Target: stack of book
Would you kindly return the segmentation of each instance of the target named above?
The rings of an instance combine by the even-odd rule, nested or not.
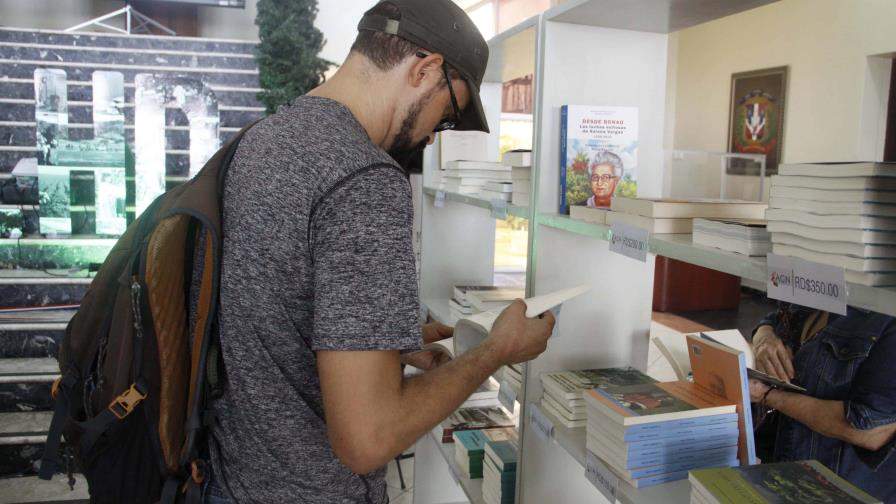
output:
[[[738,452],[739,431],[736,405],[693,383],[680,381],[674,382],[613,386],[588,390],[584,396],[587,410],[586,447],[623,481],[635,489],[647,487],[686,478],[689,470],[702,468],[729,467],[739,465]]]
[[[461,285],[454,287],[453,297],[449,302],[452,317],[459,319],[466,318],[473,314],[487,311],[503,309],[515,299],[525,297],[525,291],[520,289],[492,286]]]
[[[490,201],[495,200],[507,202],[511,202],[512,198],[513,186],[512,182],[502,182],[488,181],[479,194],[480,198],[485,199]]]
[[[738,504],[745,502],[760,504],[792,503],[809,504],[835,503],[840,504],[883,504],[880,500],[874,498],[837,475],[818,461],[811,461],[765,464],[744,467],[696,470],[690,473],[689,478],[691,485],[691,504]]]
[[[499,384],[496,380],[490,377],[472,394],[467,399],[460,408],[489,407],[498,405]]]
[[[611,211],[606,208],[587,207],[587,206],[576,205],[570,207],[570,218],[601,225],[606,225],[607,214]]]
[[[767,222],[763,220],[731,219],[705,219],[699,218],[693,220],[693,243],[750,256],[765,256],[771,251],[771,242],[767,227]]]
[[[545,411],[551,414],[563,425],[568,428],[574,428],[585,427],[587,422],[586,408],[583,393],[588,390],[595,388],[604,388],[611,385],[629,385],[656,382],[652,378],[633,368],[610,368],[546,373],[541,376],[541,380],[544,392],[541,401],[541,405]]]
[[[532,158],[530,150],[516,150],[505,153],[502,160],[505,165],[511,167],[512,189],[512,204],[519,206],[528,206],[531,189],[531,174]]]
[[[517,439],[517,433],[515,429],[506,428],[502,429],[475,430],[455,432],[453,436],[455,444],[455,459],[461,471],[469,479],[481,479],[483,475],[483,466],[485,455],[485,447],[487,442],[492,442]]]
[[[520,364],[511,364],[501,368],[500,374],[500,378],[508,383],[517,395],[519,398],[522,390],[522,370]]]
[[[614,197],[611,203],[611,212],[606,214],[606,224],[611,225],[622,223],[648,230],[652,233],[661,234],[692,233],[693,218],[740,219],[762,220],[767,207],[766,203],[737,200],[701,199],[658,199]]]
[[[441,438],[443,443],[451,443],[454,441],[453,434],[456,432],[470,430],[479,430],[501,428],[515,428],[515,421],[510,417],[499,406],[491,406],[487,407],[461,408],[453,413],[440,424],[441,430]]]
[[[517,442],[512,440],[490,441],[485,444],[485,456],[483,464],[483,498],[486,504],[514,504],[515,497],[517,455]]]
[[[769,209],[766,216],[771,237],[773,253],[801,258],[815,262],[845,268],[847,281],[865,285],[880,286],[896,285],[896,163],[847,163],[843,164],[806,164],[782,165],[777,176],[772,177]]]
[[[451,161],[446,164],[446,168],[442,173],[442,178],[438,190],[471,195],[479,195],[485,188],[487,182],[512,182],[510,168],[502,163],[477,161]]]

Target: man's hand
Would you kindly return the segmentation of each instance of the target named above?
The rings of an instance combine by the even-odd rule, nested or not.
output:
[[[753,339],[753,347],[755,358],[755,364],[757,369],[782,381],[788,383],[796,376],[793,366],[793,352],[777,336],[771,326],[762,326],[756,332]]]
[[[551,312],[547,312],[534,319],[526,319],[526,304],[518,298],[502,312],[497,319],[488,337],[482,345],[488,345],[503,365],[513,364],[532,360],[545,351],[548,339],[551,335],[556,320]]]
[[[424,344],[434,343],[453,336],[454,328],[437,322],[427,324],[423,325],[422,331]]]
[[[452,360],[451,354],[442,345],[430,345],[419,351],[403,354],[401,358],[402,363],[424,371],[429,371]]]
[[[749,382],[750,395],[751,403],[760,403],[766,398],[766,394],[770,389],[770,387],[758,380],[750,379]]]

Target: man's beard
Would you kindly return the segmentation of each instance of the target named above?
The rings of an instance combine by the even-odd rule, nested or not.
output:
[[[424,105],[430,100],[431,96],[429,95],[423,97],[410,107],[403,121],[399,132],[396,136],[388,153],[402,168],[409,172],[421,173],[422,167],[409,168],[416,155],[423,151],[428,143],[426,138],[416,143],[411,136],[419,115]]]

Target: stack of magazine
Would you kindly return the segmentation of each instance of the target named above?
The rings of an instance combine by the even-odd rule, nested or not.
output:
[[[633,368],[610,368],[546,373],[541,376],[541,380],[544,392],[541,401],[542,408],[553,416],[564,426],[568,428],[585,427],[587,418],[583,393],[589,389],[598,388],[604,388],[610,385],[622,385],[654,382],[654,380]]]
[[[742,503],[769,504],[785,503],[814,504],[883,504],[879,501],[851,484],[817,461],[810,461],[766,464],[735,468],[708,469],[692,471],[689,476],[691,487],[691,504],[738,504]]]
[[[606,224],[611,225],[622,223],[648,230],[652,233],[663,234],[692,233],[694,218],[741,219],[763,220],[767,205],[761,202],[734,200],[708,199],[657,199],[613,197],[611,204],[611,212],[606,213]]]
[[[501,429],[473,430],[455,432],[453,436],[455,444],[455,460],[463,475],[471,479],[481,479],[483,475],[483,466],[485,455],[485,447],[487,442],[491,442],[517,439],[517,433],[515,429],[509,428]]]
[[[515,490],[518,446],[516,440],[506,440],[504,441],[490,441],[486,442],[483,466],[483,499],[486,504],[515,504]]]
[[[896,285],[896,163],[834,163],[830,164],[804,164],[782,165],[777,176],[772,177],[769,209],[766,216],[775,254],[797,257],[815,262],[845,268],[847,281],[865,285],[878,286]]]
[[[503,183],[512,183],[510,167],[502,163],[479,161],[451,161],[446,164],[446,169],[442,171],[442,179],[438,188],[443,191],[471,195],[478,195],[485,190],[485,186],[490,182]]]
[[[708,219],[698,218],[693,220],[693,243],[750,256],[766,256],[772,247],[766,221],[762,220],[732,219]]]

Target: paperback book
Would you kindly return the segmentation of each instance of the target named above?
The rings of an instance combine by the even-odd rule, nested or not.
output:
[[[592,407],[624,426],[664,422],[733,413],[738,411],[734,402],[718,396],[694,383],[678,381],[676,382],[654,383],[620,386],[610,386],[603,389],[593,389],[586,392],[586,402]]]
[[[819,504],[826,503],[849,504],[882,504],[880,500],[874,498],[837,475],[818,461],[810,461],[764,464],[745,467],[693,470],[689,476],[692,487],[692,496],[695,494],[709,504]]]
[[[697,199],[637,198],[617,197],[612,200],[612,211],[654,218],[689,218],[748,219],[759,220],[763,219],[767,207],[766,203],[751,201],[716,199]]]
[[[511,428],[515,427],[515,422],[500,408],[496,406],[488,407],[462,408],[457,410],[453,413],[441,423],[442,436],[442,443],[449,443],[453,442],[453,434],[458,431],[490,429],[497,428]]]
[[[494,429],[462,431],[453,433],[455,445],[455,460],[466,477],[473,479],[482,478],[483,463],[485,455],[485,446],[488,441],[517,440],[517,434],[515,429],[505,428],[498,428]]]
[[[621,212],[609,211],[605,217],[607,225],[611,226],[618,223],[627,224],[638,228],[645,229],[654,234],[688,234],[692,233],[693,218],[655,218]]]
[[[638,149],[638,109],[634,107],[617,107],[565,105],[561,107],[560,170],[560,214],[568,214],[571,206],[609,207],[612,198],[616,196],[633,197],[637,195]]]
[[[693,243],[749,256],[766,256],[770,250],[771,246],[770,236],[767,230],[767,222],[763,220],[729,219],[706,219],[698,218],[693,220]]]

